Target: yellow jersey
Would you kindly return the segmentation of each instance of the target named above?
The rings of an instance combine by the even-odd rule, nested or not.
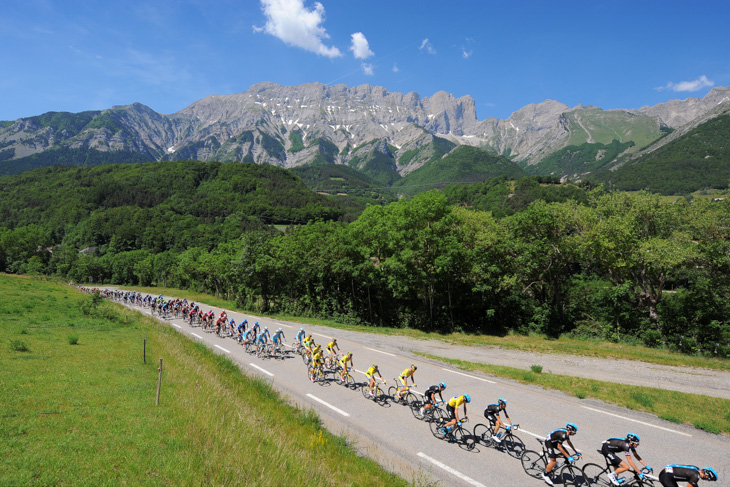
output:
[[[371,366],[371,367],[367,369],[366,374],[368,377],[372,376],[377,372],[379,373],[378,369],[377,369],[373,366]]]
[[[455,396],[450,399],[448,403],[448,405],[456,409],[457,408],[461,405],[465,403],[465,399],[464,395],[460,395],[462,396]]]

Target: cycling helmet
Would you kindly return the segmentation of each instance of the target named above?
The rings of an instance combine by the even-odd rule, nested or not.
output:
[[[633,443],[639,444],[640,442],[640,437],[637,435],[633,433],[627,433],[626,437],[626,441]]]
[[[255,325],[259,325],[259,322],[257,321],[256,320]]]
[[[713,468],[709,467],[703,467],[702,471],[707,478],[705,479],[708,480],[712,481],[716,481],[718,480],[718,476],[716,472]]]
[[[466,403],[470,403],[470,396],[467,394],[464,395],[465,401]]]
[[[373,364],[373,366],[372,366],[374,370],[378,370],[378,366],[377,364]]]
[[[446,384],[444,382],[440,382],[439,386],[444,389],[446,389]]]
[[[576,434],[578,430],[577,426],[573,423],[567,423],[566,426],[566,430],[569,432],[573,432],[571,433]]]
[[[304,331],[304,330],[303,326],[301,329],[300,327],[300,331]]]
[[[411,364],[411,367],[414,371],[417,370],[417,366],[415,364]]]
[[[505,399],[501,398],[498,399],[498,404],[501,406],[505,406],[506,408],[507,403]]]
[[[334,337],[330,340],[334,343],[336,343],[337,342],[335,338]]]

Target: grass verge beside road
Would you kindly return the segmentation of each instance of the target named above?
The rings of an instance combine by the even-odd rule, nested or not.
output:
[[[558,390],[581,399],[590,398],[598,399],[606,403],[654,414],[662,419],[677,423],[690,424],[697,428],[716,434],[723,433],[730,434],[730,400],[700,395],[690,394],[648,387],[633,386],[557,374],[539,373],[535,371],[446,358],[417,352],[412,352],[419,355],[458,367],[463,370],[479,371],[525,384],[531,384],[550,389]]]
[[[718,359],[702,356],[692,356],[664,349],[595,340],[583,340],[564,337],[557,339],[550,339],[543,336],[528,336],[512,334],[503,337],[462,333],[441,334],[437,333],[427,333],[419,330],[349,325],[328,320],[279,314],[266,315],[279,320],[337,328],[347,330],[395,336],[405,336],[417,339],[435,339],[449,344],[469,346],[495,346],[508,349],[532,352],[630,360],[680,367],[694,367],[730,371],[730,359]],[[237,310],[235,303],[209,295],[170,288],[138,287],[134,288],[124,287],[148,294],[181,297],[230,310]]]
[[[248,377],[232,362],[168,328],[112,303],[97,302],[60,283],[0,274],[0,331],[3,336],[0,353],[0,485],[111,485],[246,485],[269,486],[294,485],[408,485],[404,480],[382,469],[374,461],[358,456],[345,439],[328,433],[311,410],[301,411],[287,404],[266,381]],[[164,359],[160,406],[155,406],[159,359]],[[147,363],[143,365],[143,338],[147,337]]]

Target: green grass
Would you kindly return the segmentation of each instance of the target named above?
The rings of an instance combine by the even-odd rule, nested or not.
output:
[[[277,486],[287,485],[407,485],[404,480],[383,470],[377,463],[356,455],[346,439],[329,434],[311,410],[301,411],[287,404],[267,382],[243,375],[237,365],[146,317],[109,302],[93,304],[90,297],[60,283],[0,275],[0,330],[5,337],[15,337],[23,331],[30,352],[0,351],[0,486],[237,485]],[[160,357],[164,363],[160,406],[154,406]],[[67,344],[70,330],[79,339],[75,347]],[[142,346],[147,337],[147,363],[143,365]]]
[[[651,413],[671,422],[688,424],[712,433],[730,433],[730,400],[700,395],[683,393],[661,389],[626,385],[583,378],[547,373],[536,373],[515,368],[445,358],[433,355],[413,352],[423,356],[456,366],[464,370],[480,371],[526,384],[537,385],[547,389],[558,390],[581,399],[592,398],[633,410]]]
[[[630,360],[665,365],[701,368],[730,371],[730,360],[688,355],[664,349],[595,340],[586,340],[564,337],[553,339],[540,335],[526,335],[510,334],[503,336],[494,336],[464,333],[451,333],[447,334],[429,333],[418,330],[343,324],[332,320],[321,319],[280,314],[273,314],[269,317],[281,320],[391,336],[405,336],[417,339],[436,339],[452,345],[473,346],[495,346],[507,349],[532,352]],[[172,288],[142,287],[129,288],[156,295],[161,293],[168,296],[186,297],[186,299],[232,310],[238,309],[234,302],[206,294]]]

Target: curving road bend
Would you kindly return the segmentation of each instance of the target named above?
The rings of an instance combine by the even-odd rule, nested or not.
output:
[[[658,472],[667,464],[678,463],[713,466],[720,476],[722,486],[730,476],[730,439],[723,435],[714,435],[686,426],[663,421],[655,416],[605,404],[599,401],[578,399],[562,393],[522,384],[476,372],[467,372],[416,356],[402,348],[404,339],[286,322],[229,311],[228,316],[239,322],[245,317],[252,323],[256,321],[272,330],[281,327],[286,335],[286,344],[291,343],[302,325],[319,343],[326,344],[333,335],[343,351],[353,351],[356,382],[365,382],[363,372],[375,362],[388,383],[413,362],[419,367],[414,378],[421,392],[433,383],[446,382],[445,399],[458,394],[468,393],[473,400],[467,407],[470,420],[466,425],[470,431],[477,423],[484,423],[483,408],[500,397],[507,398],[510,418],[521,426],[517,434],[529,449],[540,449],[536,439],[569,422],[577,423],[579,430],[572,443],[584,454],[578,465],[590,462],[604,464],[603,459],[596,451],[605,439],[632,431],[642,438],[639,454]],[[390,470],[400,473],[404,478],[422,483],[458,486],[540,486],[545,482],[526,476],[518,460],[492,447],[478,446],[470,451],[434,438],[427,423],[415,419],[409,408],[396,404],[381,405],[364,398],[359,390],[351,390],[329,381],[325,385],[309,382],[302,359],[294,353],[283,359],[260,359],[248,354],[233,339],[220,337],[177,319],[162,320],[181,333],[208,346],[215,352],[229,357],[246,372],[268,380],[293,403],[301,407],[314,409],[330,432],[346,437],[359,452],[376,460]],[[486,352],[484,357],[469,359],[490,363]],[[204,306],[219,315],[222,309]],[[148,315],[150,310],[133,307]]]

